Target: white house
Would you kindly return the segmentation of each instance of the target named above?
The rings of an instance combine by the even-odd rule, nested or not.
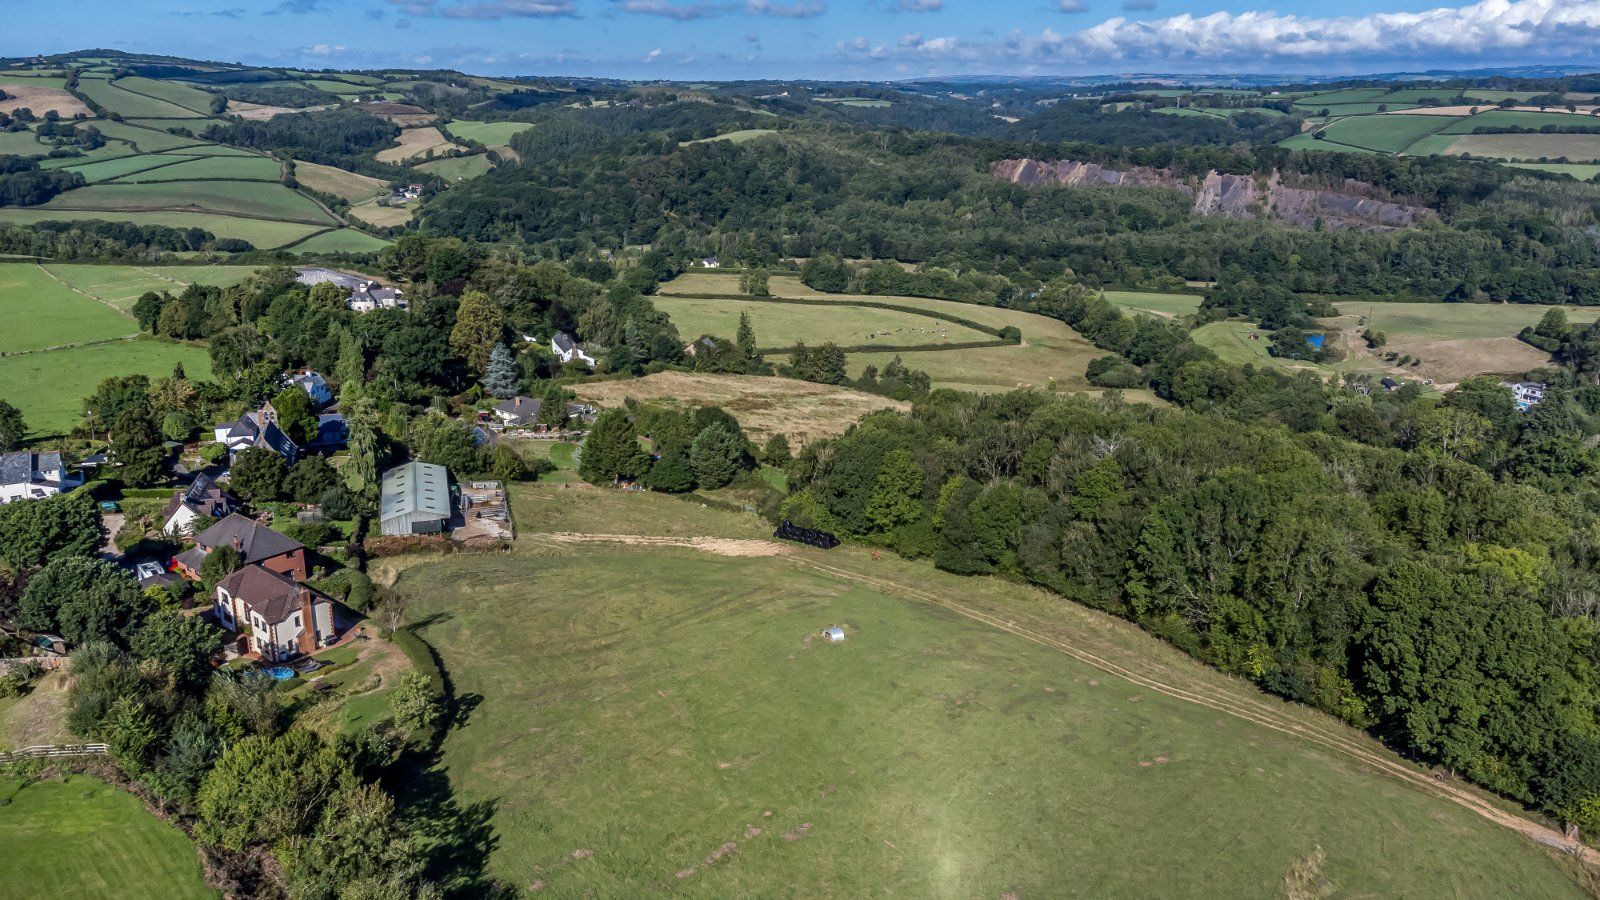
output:
[[[241,568],[217,585],[214,608],[219,625],[241,634],[248,652],[258,653],[263,660],[280,661],[311,653],[334,642],[336,635],[331,602],[328,597],[288,577],[252,563]]]
[[[176,536],[189,535],[205,530],[216,520],[223,518],[234,511],[237,505],[233,498],[215,484],[210,477],[202,473],[185,490],[175,491],[162,513],[162,529],[164,533]]]
[[[551,341],[552,352],[565,364],[577,360],[581,360],[591,368],[595,365],[595,359],[584,351],[572,338],[563,332],[556,332]]]
[[[720,261],[718,257],[714,256],[709,256],[699,261],[702,268],[713,269],[720,268]]]
[[[292,385],[299,387],[306,393],[314,406],[319,408],[328,404],[332,401],[333,395],[331,390],[323,376],[313,370],[303,370],[291,376],[289,380]]]
[[[234,422],[219,424],[214,427],[214,439],[228,447],[231,456],[251,447],[263,446],[276,452],[292,465],[299,457],[300,449],[278,425],[278,416],[270,403],[265,403],[259,411],[246,413]]]
[[[1546,384],[1537,382],[1501,382],[1502,386],[1508,387],[1512,392],[1515,401],[1520,410],[1525,411],[1543,401],[1546,390]]]
[[[81,478],[68,470],[59,452],[36,453],[31,450],[0,454],[0,504],[23,499],[41,499],[81,485]]]
[[[373,282],[363,282],[354,288],[347,300],[347,307],[356,312],[367,312],[377,309],[402,309],[407,307],[400,289],[383,287]]]
[[[542,399],[519,396],[502,401],[493,408],[493,413],[503,427],[529,427],[537,425],[542,408]]]

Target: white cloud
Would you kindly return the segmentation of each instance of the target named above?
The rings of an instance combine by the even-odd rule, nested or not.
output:
[[[305,56],[327,57],[342,54],[346,52],[346,47],[343,45],[332,45],[324,43],[303,48],[300,52]]]
[[[823,0],[792,0],[792,2],[776,2],[776,0],[746,0],[746,12],[750,14],[790,18],[810,18],[820,16],[827,12],[828,4]]]
[[[663,52],[661,48],[654,48],[646,54],[642,61],[647,62],[652,62],[661,56]]]
[[[897,0],[893,7],[896,11],[909,12],[934,12],[942,10],[944,6],[944,0]]]
[[[637,14],[658,16],[683,21],[720,16],[733,11],[734,7],[728,3],[706,2],[675,3],[670,0],[622,0],[619,6],[622,11]]]
[[[1073,14],[1086,12],[1088,7],[1084,0],[1059,0],[1058,5],[1058,10],[1063,13]]]
[[[1016,30],[996,39],[907,36],[881,56],[870,55],[871,45],[864,37],[838,46],[838,56],[859,61],[901,56],[940,66],[942,70],[983,69],[1001,65],[1035,71],[1130,62],[1183,64],[1360,63],[1384,61],[1413,65],[1438,60],[1458,64],[1465,60],[1514,58],[1521,63],[1544,59],[1593,59],[1600,44],[1600,0],[1482,0],[1466,6],[1343,17],[1311,17],[1268,11],[1218,12],[1200,16],[1185,14],[1137,22],[1121,15],[1077,32],[1059,33],[1049,28],[1035,34]],[[1059,0],[1061,11],[1072,12],[1082,0]]]
[[[476,20],[494,20],[512,18],[539,18],[575,16],[578,11],[573,0],[487,0],[442,4],[437,0],[388,0],[406,14],[420,16],[436,16],[446,18]]]

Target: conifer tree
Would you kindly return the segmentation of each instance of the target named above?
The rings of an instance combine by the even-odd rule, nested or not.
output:
[[[499,399],[509,399],[518,395],[521,385],[521,379],[511,350],[503,343],[495,346],[489,358],[483,381],[484,388],[493,396]]]

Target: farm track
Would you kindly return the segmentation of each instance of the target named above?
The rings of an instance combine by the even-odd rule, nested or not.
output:
[[[1391,778],[1461,806],[1536,843],[1562,851],[1592,866],[1600,866],[1600,853],[1536,821],[1504,809],[1473,792],[1414,769],[1360,740],[1341,733],[1346,728],[1330,721],[1323,729],[1285,716],[1286,704],[1239,696],[1231,697],[1184,687],[1185,673],[1143,657],[1137,661],[1143,672],[1109,658],[1109,654],[1127,652],[1107,644],[1093,649],[984,610],[889,578],[867,575],[819,561],[801,547],[765,540],[736,540],[711,537],[683,537],[607,534],[549,533],[528,536],[561,545],[596,544],[689,548],[723,555],[783,557],[820,573],[935,606],[1062,653],[1103,672],[1177,700],[1208,708],[1336,753]]]

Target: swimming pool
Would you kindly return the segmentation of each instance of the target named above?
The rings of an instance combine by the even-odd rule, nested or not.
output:
[[[275,666],[262,669],[265,673],[276,680],[282,681],[294,678],[296,674],[294,670],[287,666]]]

